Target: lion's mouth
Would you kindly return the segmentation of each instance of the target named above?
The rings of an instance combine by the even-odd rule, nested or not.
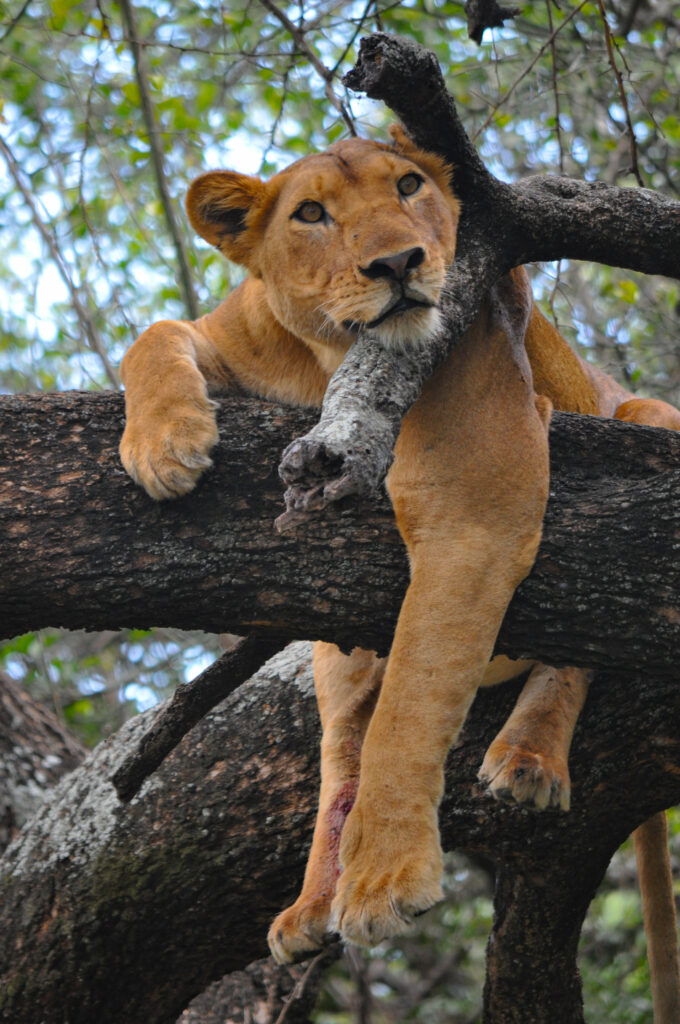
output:
[[[367,328],[375,328],[390,318],[415,308],[431,308],[433,304],[421,301],[405,296],[401,296],[395,304],[389,308],[378,317],[367,324]]]
[[[411,310],[416,308],[425,309],[432,309],[435,303],[418,300],[402,295],[396,302],[372,321],[365,323],[354,321],[344,321],[343,325],[347,330],[358,331],[360,327],[366,327],[372,329],[379,326],[392,317],[398,316]]]

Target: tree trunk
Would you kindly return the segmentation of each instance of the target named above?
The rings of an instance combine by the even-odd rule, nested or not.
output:
[[[215,451],[215,466],[192,494],[176,502],[155,503],[124,475],[116,450],[122,427],[122,396],[68,394],[0,399],[0,421],[7,457],[0,469],[0,612],[6,637],[45,626],[98,629],[160,625],[242,634],[256,630],[282,642],[297,638],[316,638],[387,652],[408,577],[405,554],[385,495],[354,501],[348,509],[332,508],[297,533],[276,534],[272,523],[281,509],[281,487],[274,468],[285,443],[311,423],[314,414],[234,395],[223,399],[220,414],[221,439]],[[680,517],[676,497],[680,475],[680,436],[672,432],[562,413],[555,415],[551,436],[552,484],[542,546],[534,569],[511,603],[497,650],[516,656],[537,656],[548,662],[637,669],[675,677],[680,634]]]
[[[318,727],[305,646],[288,650],[197,725],[128,806],[118,803],[109,777],[143,730],[148,716],[139,716],[99,748],[55,790],[44,810],[27,826],[1,862],[0,935],[0,1020],[13,1024],[65,1024],[170,1022],[207,983],[264,955],[266,929],[273,914],[292,899],[299,885],[314,818]],[[671,679],[654,681],[619,676],[594,683],[575,738],[572,761],[573,811],[536,813],[495,803],[481,795],[474,780],[485,749],[506,718],[518,689],[515,684],[480,693],[447,766],[447,791],[441,812],[443,844],[477,851],[513,867],[523,882],[501,881],[487,1007],[488,1023],[534,1019],[521,1015],[526,993],[506,982],[521,969],[533,974],[538,1001],[542,991],[537,979],[550,976],[559,947],[566,978],[576,978],[572,955],[578,918],[608,860],[623,838],[651,813],[680,800],[680,689]],[[575,895],[577,915],[549,910],[569,894]],[[502,996],[504,1017],[496,1011]]]
[[[5,673],[0,673],[0,854],[4,851],[9,843],[40,808],[48,793],[59,778],[73,769],[82,761],[88,751],[61,726],[54,715],[31,699],[26,692]]]

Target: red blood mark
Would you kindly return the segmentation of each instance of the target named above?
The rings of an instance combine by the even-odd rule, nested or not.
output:
[[[340,840],[344,823],[354,804],[358,787],[358,781],[347,783],[341,787],[330,805],[325,817],[327,833],[329,866],[334,870],[335,876],[339,875],[339,868],[338,859]]]

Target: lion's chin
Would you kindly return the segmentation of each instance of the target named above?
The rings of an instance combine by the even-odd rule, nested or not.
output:
[[[378,338],[385,347],[406,350],[419,347],[424,344],[440,330],[442,320],[441,313],[438,307],[417,307],[392,316],[370,330],[372,335]]]

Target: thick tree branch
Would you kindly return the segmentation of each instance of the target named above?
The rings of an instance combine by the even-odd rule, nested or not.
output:
[[[66,731],[49,708],[31,698],[23,687],[0,672],[0,856],[32,816],[40,814],[51,790],[58,780],[80,764],[89,752]],[[196,998],[178,1020],[176,1024],[246,1024],[253,1019],[272,1024],[283,1014],[286,1024],[307,1024],[326,966],[339,952],[337,945],[316,961],[291,969],[277,965],[270,958],[256,961],[244,970],[231,973]],[[168,715],[169,700],[159,714],[146,716],[152,720],[149,732]]]
[[[502,183],[487,171],[465,132],[434,55],[410,40],[375,33],[363,40],[357,65],[345,78],[347,85],[385,103],[395,112],[417,145],[443,155],[454,167],[454,187],[463,204],[455,263],[450,269],[442,302],[445,332],[413,354],[394,359],[369,332],[362,332],[332,380],[318,425],[284,452],[280,472],[288,488],[286,499],[290,514],[283,525],[350,493],[366,494],[381,482],[390,464],[401,420],[420,393],[422,385],[473,320],[487,291],[503,273],[522,263],[569,258],[589,260],[680,278],[680,203],[644,189],[627,189],[550,177],[532,178],[513,186]]]
[[[267,921],[293,895],[301,874],[315,803],[317,726],[310,681],[289,653],[257,683],[240,688],[224,707],[199,723],[127,806],[118,801],[110,779],[147,729],[145,718],[130,724],[63,784],[9,852],[0,870],[0,1019],[22,1024],[103,1021],[170,1022],[208,981],[263,955]],[[305,635],[387,650],[407,576],[404,554],[385,498],[377,495],[346,512],[337,507],[305,531],[304,542],[271,529],[281,490],[271,468],[284,438],[307,427],[314,415],[233,395],[222,402],[216,464],[193,495],[174,503],[154,503],[123,474],[115,448],[122,429],[122,396],[73,394],[0,398],[0,419],[8,460],[0,469],[0,601],[7,634],[50,624],[93,628],[159,623],[258,633],[275,641]],[[676,661],[680,634],[680,534],[676,501],[680,461],[680,437],[675,433],[559,414],[552,434],[553,492],[536,570],[520,589],[503,627],[501,650],[613,667],[617,671],[594,689],[577,741],[573,775],[575,814],[540,816],[481,802],[473,781],[485,748],[508,713],[516,688],[482,696],[449,767],[449,790],[442,813],[444,841],[501,857],[506,885],[499,889],[499,910],[517,942],[526,942],[536,984],[528,990],[537,1008],[546,1001],[546,988],[566,979],[574,1006],[573,962],[559,945],[559,933],[541,931],[546,893],[573,937],[614,847],[645,816],[680,799],[680,736]],[[515,874],[536,880],[530,891],[507,881]],[[489,991],[489,1002],[506,989],[502,974]],[[627,678],[629,664],[645,666],[646,677]]]
[[[119,394],[0,397],[0,425],[7,455],[0,469],[0,607],[6,636],[46,626],[99,629],[161,625],[263,635],[276,642],[308,637],[388,651],[408,576],[406,559],[387,498],[378,494],[347,509],[334,508],[304,530],[304,538],[277,535],[271,524],[280,506],[280,484],[272,467],[287,438],[308,428],[315,414],[238,396],[224,398],[219,416],[221,439],[215,451],[215,466],[192,495],[175,502],[156,503],[132,483],[121,468],[116,450],[123,423],[123,399]],[[680,628],[680,529],[676,497],[680,472],[680,437],[674,432],[558,413],[551,434],[552,482],[543,540],[535,568],[511,604],[498,645],[506,654],[539,656],[547,661],[637,668],[676,676]]]
[[[279,649],[279,643],[258,636],[242,639],[235,648],[225,653],[211,666],[190,683],[181,684],[148,730],[142,737],[138,746],[117,770],[112,780],[120,799],[128,801],[137,793],[145,780],[177,745],[190,729],[215,706],[246,681]]]
[[[305,644],[276,657],[269,667],[196,726],[129,805],[119,803],[109,778],[146,727],[150,714],[131,721],[60,785],[0,862],[0,1019],[15,1024],[92,1024],[168,1024],[209,981],[264,955],[267,923],[293,897],[300,881],[315,810],[318,726]],[[512,892],[502,893],[504,920],[512,923],[513,939],[526,954],[516,968],[529,971],[521,997],[527,1020],[542,1020],[535,1009],[565,983],[554,971],[566,962],[565,950],[557,948],[558,930],[545,924],[567,915],[579,919],[613,851],[636,824],[657,810],[680,800],[680,690],[675,682],[619,676],[594,685],[576,735],[572,759],[573,811],[537,814],[491,802],[480,793],[474,780],[485,749],[507,716],[518,689],[514,685],[480,693],[447,768],[447,793],[441,812],[443,844],[478,851],[521,873],[525,890],[530,879],[536,891],[526,892],[522,916],[514,915]],[[567,1024],[557,1001],[549,999],[554,1024]],[[553,896],[547,919],[545,900]]]

